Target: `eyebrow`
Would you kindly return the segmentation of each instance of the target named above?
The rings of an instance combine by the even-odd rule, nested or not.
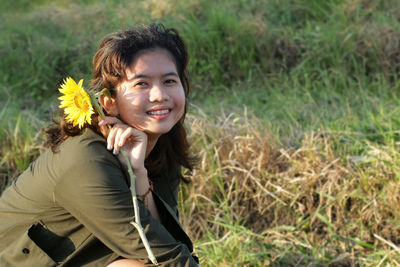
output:
[[[143,74],[139,74],[137,75],[136,75],[129,79],[128,81],[130,81],[141,78],[149,78],[150,76]],[[179,76],[176,72],[169,72],[164,74],[160,77],[173,76],[179,77]]]

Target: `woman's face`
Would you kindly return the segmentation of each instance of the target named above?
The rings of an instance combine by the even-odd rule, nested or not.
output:
[[[185,102],[185,96],[182,84],[178,74],[176,66],[172,56],[167,50],[164,49],[142,50],[135,58],[130,66],[126,69],[127,79],[120,83],[117,89],[115,101],[118,114],[125,123],[146,133],[151,137],[157,138],[161,135],[167,133],[181,118],[184,112]]]

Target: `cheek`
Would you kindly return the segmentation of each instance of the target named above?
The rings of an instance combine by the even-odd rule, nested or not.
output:
[[[122,120],[126,122],[135,122],[140,119],[140,117],[144,109],[143,105],[144,101],[141,95],[135,94],[128,94],[130,95],[125,95],[125,97],[119,98],[119,101],[117,102],[118,112],[119,115]]]
[[[185,103],[186,102],[184,93],[183,88],[176,97],[175,102],[177,107],[179,111],[179,118],[182,117],[183,113],[184,113]]]

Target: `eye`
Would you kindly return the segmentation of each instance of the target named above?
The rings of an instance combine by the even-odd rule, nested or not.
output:
[[[166,79],[164,83],[168,85],[172,85],[177,83],[177,81],[173,79],[167,79],[167,81]]]
[[[140,81],[134,84],[136,85],[133,86],[138,87],[142,87],[140,88],[148,86],[148,83],[144,81]]]

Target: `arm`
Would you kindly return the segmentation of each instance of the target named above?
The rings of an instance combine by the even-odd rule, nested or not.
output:
[[[55,194],[56,201],[70,213],[103,243],[119,255],[125,258],[141,259],[147,263],[147,254],[135,228],[129,223],[134,216],[130,191],[118,160],[105,150],[103,144],[97,142],[94,148],[88,148],[89,152],[81,156],[79,162],[66,170],[56,187]],[[154,218],[141,202],[139,202],[141,221],[154,253],[159,263],[167,263],[173,266],[196,266],[187,246],[175,240],[159,221]]]
[[[135,186],[137,196],[143,195],[149,190],[149,179],[147,175],[147,171],[144,165],[145,158],[154,146],[155,142],[149,144],[147,134],[124,123],[115,117],[105,117],[100,123],[103,134],[107,139],[107,150],[113,150],[113,155],[118,155],[118,157],[123,166],[126,168],[126,164],[130,164],[136,176]],[[146,197],[146,206],[155,218],[159,219],[159,215],[152,194],[148,194]],[[126,162],[125,158],[118,152],[122,148],[126,154],[127,153],[129,157],[129,162]],[[106,125],[112,125],[111,129],[107,129]]]

